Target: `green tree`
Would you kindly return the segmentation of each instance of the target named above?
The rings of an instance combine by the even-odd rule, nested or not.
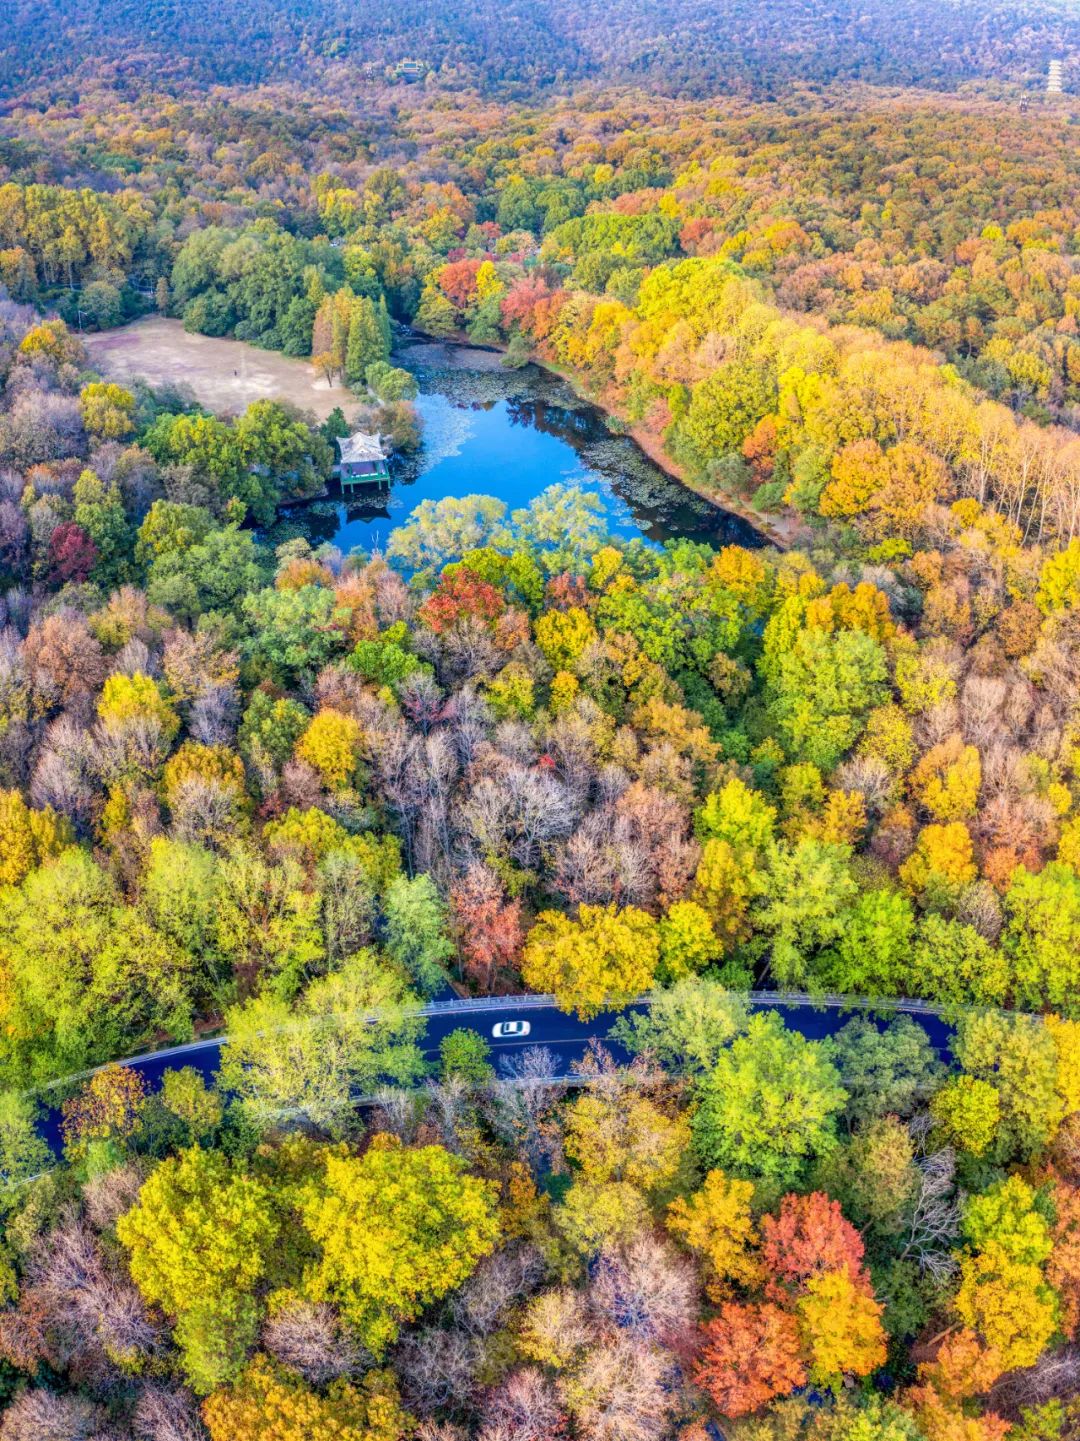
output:
[[[266,1127],[298,1113],[333,1135],[343,1134],[356,1124],[351,1104],[356,1096],[372,1094],[382,1084],[410,1085],[423,1074],[424,1064],[417,1044],[424,1030],[415,999],[394,972],[381,965],[371,951],[359,951],[345,959],[339,969],[310,983],[297,1005],[264,993],[227,1012],[227,1039],[222,1051],[221,1078],[224,1088],[235,1095],[257,1126]]]
[[[1063,1104],[1058,1092],[1058,1053],[1053,1036],[1039,1017],[990,1012],[963,1014],[958,1023],[953,1049],[960,1066],[967,1075],[990,1084],[997,1092],[1001,1117],[991,1155],[1000,1162],[1016,1157],[1027,1159],[1041,1153],[1057,1133],[1063,1114]]]
[[[369,297],[358,297],[351,305],[349,317],[345,357],[345,377],[348,384],[354,387],[363,386],[369,365],[388,360],[390,348],[388,327],[382,324],[378,306]]]
[[[157,418],[144,434],[143,443],[161,463],[173,463],[190,466],[196,477],[210,487],[214,495],[222,504],[245,488],[244,466],[233,428],[224,421],[203,413],[173,415],[166,412]]]
[[[300,702],[290,697],[276,697],[270,689],[259,687],[252,694],[239,728],[238,741],[241,753],[249,765],[256,767],[267,764],[279,770],[292,755],[297,742],[306,729],[311,717]]]
[[[804,836],[793,849],[777,848],[771,859],[767,889],[756,914],[758,928],[771,937],[771,970],[779,986],[790,989],[821,988],[813,958],[815,952],[838,942],[846,931],[849,912],[858,894],[858,886],[852,873],[849,848]]]
[[[914,1145],[908,1128],[894,1115],[883,1115],[871,1121],[852,1137],[827,1154],[813,1172],[813,1185],[840,1202],[845,1216],[851,1219],[871,1242],[886,1243],[900,1235],[910,1220],[919,1185],[919,1174],[914,1157]]]
[[[387,686],[396,692],[399,686],[411,676],[421,673],[431,674],[431,667],[394,640],[384,638],[360,640],[345,663],[363,676],[381,686]]]
[[[217,939],[217,919],[221,885],[217,859],[212,852],[200,846],[157,836],[150,843],[149,859],[141,881],[141,904],[154,928],[189,957],[203,1003],[211,1001],[225,977],[226,970]]]
[[[698,476],[704,475],[709,462],[738,449],[760,419],[774,407],[776,399],[775,373],[767,363],[754,359],[730,361],[694,386],[688,410],[675,429],[674,447],[678,456],[686,461]]]
[[[438,501],[424,500],[415,508],[405,523],[392,531],[387,541],[387,556],[415,570],[427,568],[437,569],[477,548],[498,543],[508,535],[505,527],[506,507],[502,501],[490,496],[468,495],[463,497],[448,496]]]
[[[436,285],[430,284],[424,287],[414,319],[416,327],[427,334],[437,338],[442,338],[452,334],[457,324],[457,315],[453,305]]]
[[[189,544],[180,543],[156,556],[150,564],[147,576],[147,594],[151,602],[166,609],[179,619],[193,625],[207,612],[236,613],[241,600],[265,582],[266,574],[264,557],[252,533],[232,525],[212,530]]]
[[[793,640],[779,632],[772,648],[770,631],[766,633],[767,680],[766,698],[769,714],[792,761],[808,761],[824,772],[832,771],[861,735],[867,714],[886,700],[886,660],[881,645],[861,630],[828,631],[813,627],[799,630]]]
[[[700,1075],[713,1069],[720,1055],[735,1037],[745,1031],[748,1020],[748,1005],[744,998],[711,979],[693,977],[684,979],[665,989],[651,992],[646,1009],[629,1012],[617,1020],[611,1031],[613,1039],[633,1054],[650,1053],[668,1070],[681,1075]]]
[[[273,522],[277,505],[283,497],[310,495],[329,475],[332,459],[330,447],[320,434],[292,415],[279,401],[261,400],[251,404],[235,423],[234,438],[243,470],[244,482],[230,493],[246,503],[254,520],[265,526]]]
[[[261,1309],[255,1290],[267,1277],[282,1229],[269,1188],[239,1165],[232,1165],[222,1153],[194,1148],[162,1162],[143,1185],[136,1205],[117,1221],[117,1236],[129,1254],[131,1275],[147,1303],[159,1306],[173,1321],[185,1371],[193,1388],[204,1394],[237,1375],[256,1333]]]
[[[1080,985],[1080,879],[1069,865],[1053,861],[1035,875],[1022,867],[1016,871],[1005,897],[1007,921],[1001,943],[1012,970],[1012,998],[1016,1007],[1038,1011],[1049,1007],[1069,1015],[1077,1014]]]
[[[0,1092],[0,1210],[6,1210],[10,1204],[18,1201],[18,1190],[27,1181],[49,1168],[52,1162],[51,1150],[36,1128],[37,1106],[31,1097],[15,1091]]]
[[[431,997],[447,983],[446,963],[454,955],[454,946],[447,933],[448,912],[430,876],[423,873],[411,879],[401,874],[388,887],[383,902],[386,951],[424,997]]]
[[[388,402],[404,400],[414,400],[419,392],[416,378],[408,371],[402,368],[393,366],[384,360],[377,360],[367,366],[365,374],[366,383],[379,399]]]
[[[301,866],[287,855],[271,862],[252,850],[236,846],[221,863],[219,898],[216,919],[216,940],[222,954],[231,965],[241,994],[248,994],[259,985],[285,999],[291,999],[307,979],[323,970],[326,956],[324,936],[320,926],[319,899],[305,884]]]
[[[79,306],[93,328],[104,329],[119,325],[123,318],[123,301],[120,290],[113,284],[105,280],[94,280],[84,286],[79,297]]]
[[[491,1062],[491,1047],[485,1036],[470,1028],[457,1028],[443,1038],[439,1047],[441,1071],[444,1079],[459,1078],[471,1084],[483,1085],[494,1078],[494,1068]]]
[[[844,919],[843,928],[834,945],[818,957],[812,968],[823,991],[839,994],[891,996],[912,992],[907,976],[915,930],[915,911],[910,900],[900,892],[890,889],[874,889],[859,894]]]
[[[896,1015],[882,1028],[866,1017],[856,1016],[839,1031],[834,1040],[834,1059],[848,1095],[845,1111],[850,1126],[862,1126],[889,1113],[907,1118],[935,1091],[944,1072],[925,1029],[908,1015]]]
[[[603,500],[596,494],[585,490],[580,486],[557,483],[547,487],[524,508],[516,510],[511,514],[518,542],[532,545],[542,552],[545,564],[553,574],[568,569],[579,569],[602,547],[607,538],[607,523]]]
[[[251,630],[246,652],[257,671],[285,684],[294,684],[299,678],[312,677],[331,659],[344,653],[347,644],[343,617],[340,625],[335,623],[336,602],[332,591],[320,585],[306,585],[296,589],[263,589],[243,597],[242,608]]]
[[[184,1125],[188,1144],[199,1144],[211,1136],[223,1120],[223,1107],[219,1095],[208,1089],[202,1076],[195,1068],[190,1066],[177,1069],[167,1069],[162,1078],[161,1105]]]
[[[848,1098],[826,1044],[808,1041],[797,1033],[787,1031],[779,1017],[772,1012],[751,1017],[745,1033],[736,1038],[698,1085],[698,1107],[692,1118],[693,1143],[702,1166],[756,1181],[770,1197],[795,1188],[805,1179],[807,1165],[837,1144],[836,1124]]]
[[[854,1397],[842,1394],[832,1406],[815,1411],[810,1433],[815,1441],[923,1441],[924,1434],[915,1416],[895,1403],[872,1392]]]
[[[296,357],[307,356],[311,351],[312,334],[317,308],[313,301],[306,296],[294,296],[289,302],[284,314],[277,328],[282,350],[287,355]]]
[[[982,1157],[995,1143],[1001,1121],[1001,1107],[999,1093],[990,1081],[970,1075],[959,1075],[949,1079],[931,1098],[930,1111],[938,1135],[943,1142],[976,1157]]]
[[[190,1037],[194,1004],[190,957],[132,908],[124,904],[114,881],[83,850],[68,849],[51,865],[31,873],[19,888],[5,889],[0,904],[0,972],[5,978],[5,1025],[0,1031],[0,1069],[13,1084],[42,1081],[76,1072],[116,1055],[127,1054],[161,1030],[180,1040]]]
[[[907,976],[901,988],[903,992],[943,1004],[998,1006],[1006,1001],[1010,988],[1008,962],[1005,954],[968,925],[933,912],[921,917],[915,942],[909,955]]]
[[[98,552],[92,575],[105,589],[111,589],[130,577],[131,534],[119,487],[114,483],[107,488],[93,470],[86,469],[81,472],[74,489],[74,520],[92,539]]]
[[[208,509],[201,506],[159,499],[154,501],[139,527],[135,547],[135,559],[138,564],[149,567],[157,557],[178,552],[182,553],[204,540],[213,528],[213,517]]]

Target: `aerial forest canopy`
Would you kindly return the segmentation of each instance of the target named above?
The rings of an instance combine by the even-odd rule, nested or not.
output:
[[[611,4],[220,6],[16,0],[0,34],[0,1441],[708,1441],[1037,1441],[1071,1441],[1080,1422],[1080,163],[1073,7],[1055,3]],[[303,506],[333,486],[334,443],[358,429],[412,454],[424,445],[402,331],[482,347],[501,377],[534,362],[556,372],[687,487],[761,525],[758,547],[612,534],[600,498],[560,476],[521,505],[466,491],[390,508],[385,544],[369,553],[317,541]],[[266,393],[234,413],[201,405],[183,378],[117,377],[102,339],[149,315],[165,333],[298,367],[341,400],[327,420]],[[438,1042],[429,1029],[434,1000],[459,1007]],[[1064,56],[1064,95],[1044,93],[1051,58]],[[550,1046],[513,1026],[553,1016]]]
[[[236,7],[176,0],[13,0],[0,45],[0,85],[16,93],[43,75],[59,85],[103,61],[129,74],[171,81],[192,75],[204,83],[246,83],[395,66],[404,60],[418,61],[454,87],[475,87],[523,97],[580,82],[633,83],[678,95],[775,91],[798,79],[816,84],[861,79],[877,84],[947,87],[993,73],[1015,81],[1045,68],[1047,58],[1076,43],[1080,22],[1069,0],[957,0],[929,7],[916,0],[748,0],[737,6],[715,6],[704,0],[674,0],[660,11],[648,0],[621,0],[616,14],[603,0],[520,0],[510,8],[493,0],[449,4],[426,0],[399,7],[382,0],[246,0]]]

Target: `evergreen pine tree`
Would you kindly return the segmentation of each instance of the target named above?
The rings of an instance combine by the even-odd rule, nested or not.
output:
[[[385,359],[389,353],[389,321],[385,314],[385,303],[378,309],[372,299],[361,297],[354,301],[351,307],[345,368],[346,381],[352,386],[363,385],[367,367],[374,362]]]

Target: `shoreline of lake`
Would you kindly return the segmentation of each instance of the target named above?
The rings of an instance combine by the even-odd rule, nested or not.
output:
[[[629,436],[646,456],[672,479],[720,511],[738,516],[758,531],[768,543],[779,549],[790,549],[793,534],[802,522],[798,518],[788,515],[778,517],[766,514],[739,497],[726,496],[721,500],[690,477],[668,454],[656,437],[639,425],[626,425],[617,414],[586,393],[573,372],[563,370],[532,355],[531,362],[568,384],[580,400],[627,427],[621,432]]]
[[[339,498],[333,485],[317,496],[284,503],[281,522],[298,524],[300,507],[311,514],[305,528],[322,540],[357,545],[380,542],[384,522],[389,530],[406,517],[394,515],[408,503],[444,495],[495,494],[513,509],[556,480],[600,493],[614,533],[641,534],[655,542],[683,535],[715,544],[784,545],[772,524],[735,502],[727,507],[679,474],[671,461],[628,427],[610,425],[610,414],[556,367],[534,360],[519,368],[506,367],[499,346],[476,346],[465,337],[436,338],[412,327],[400,329],[394,359],[416,373],[427,434],[421,453],[396,460],[394,482],[386,497]],[[337,407],[347,412],[364,401],[344,384],[329,385],[305,358],[285,356],[230,337],[209,337],[185,331],[178,320],[151,315],[117,329],[84,337],[92,362],[112,379],[129,383],[141,378],[156,388],[176,387],[219,415],[239,414],[256,399],[282,399],[324,421]],[[463,445],[472,448],[471,464],[448,464]],[[441,488],[433,491],[427,473],[441,465]]]
[[[618,433],[629,437],[650,461],[676,482],[721,512],[737,516],[760,532],[768,543],[779,549],[788,549],[792,545],[794,533],[803,522],[790,512],[778,516],[761,511],[739,496],[726,496],[721,499],[692,479],[668,454],[656,437],[642,426],[627,423],[614,411],[584,389],[576,372],[562,369],[531,351],[526,364],[533,364],[567,385],[581,402],[620,425]],[[435,337],[413,325],[406,328],[408,333],[427,340],[462,346],[503,356],[507,355],[507,348],[492,344],[478,344],[470,340],[465,332],[458,331],[445,338]]]

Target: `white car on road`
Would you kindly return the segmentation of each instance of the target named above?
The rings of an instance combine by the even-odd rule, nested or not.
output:
[[[496,1023],[492,1029],[492,1037],[499,1040],[524,1037],[529,1035],[531,1028],[530,1022],[523,1020],[512,1020]]]

